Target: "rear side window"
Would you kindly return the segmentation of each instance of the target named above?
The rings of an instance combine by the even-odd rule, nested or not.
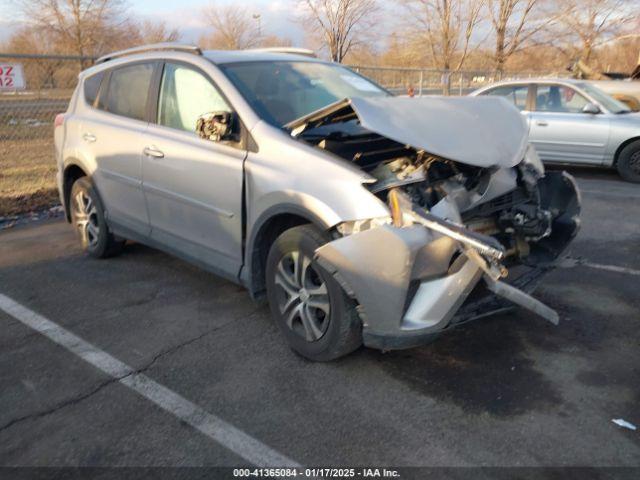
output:
[[[130,118],[144,121],[148,95],[154,68],[152,63],[145,64],[136,64],[116,69],[112,71],[109,79],[106,99],[100,102],[109,112]]]
[[[87,104],[93,106],[97,97],[102,81],[104,77],[104,72],[100,72],[87,78],[84,82],[84,94]]]
[[[527,106],[527,98],[529,89],[528,85],[519,85],[515,86],[505,86],[496,88],[489,91],[485,94],[495,96],[502,96],[514,104],[520,111],[526,110]]]

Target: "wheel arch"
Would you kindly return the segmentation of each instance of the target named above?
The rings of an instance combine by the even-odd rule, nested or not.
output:
[[[290,228],[305,224],[312,224],[323,230],[328,230],[331,226],[324,220],[312,212],[299,205],[291,204],[280,204],[267,209],[254,224],[249,235],[246,240],[245,263],[240,276],[242,282],[247,288],[252,298],[258,298],[264,295],[266,288],[265,280],[266,262],[270,247],[279,235]]]
[[[89,175],[86,168],[84,168],[77,160],[70,160],[64,168],[62,181],[63,199],[63,207],[65,212],[65,216],[68,222],[72,221],[69,207],[71,188],[74,182],[79,178]]]
[[[616,150],[615,155],[614,153],[614,158],[613,167],[617,166],[618,160],[621,153],[623,149],[627,147],[629,145],[635,142],[640,142],[640,136],[636,136],[628,139],[621,143]]]

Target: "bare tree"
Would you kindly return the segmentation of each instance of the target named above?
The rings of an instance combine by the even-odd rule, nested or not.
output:
[[[212,34],[201,38],[200,41],[205,47],[219,49],[244,49],[256,47],[260,45],[261,35],[259,24],[247,10],[235,5],[222,6],[217,4],[212,4],[203,11],[207,24],[214,29]]]
[[[5,50],[12,53],[41,54],[52,53],[51,45],[55,41],[47,31],[35,29],[33,27],[23,26],[14,32],[7,41]],[[56,86],[56,74],[65,66],[65,62],[57,60],[41,61],[32,62],[27,60],[24,64],[25,75],[27,76],[30,88],[41,88],[45,86],[51,87]],[[75,75],[79,72],[75,68]]]
[[[118,36],[119,30],[125,22],[122,17],[125,10],[123,0],[14,0],[18,7],[31,24],[33,28],[48,32],[55,40],[57,48],[81,56],[90,56],[102,54],[108,47],[111,39]]]
[[[499,74],[503,73],[507,60],[518,51],[538,32],[552,21],[552,17],[540,18],[534,18],[535,10],[542,0],[486,0],[489,16],[495,37],[495,48],[491,57],[495,71]]]
[[[282,37],[275,35],[261,35],[259,46],[262,47],[291,47],[292,43],[291,39]]]
[[[469,52],[471,39],[474,31],[480,20],[480,12],[485,0],[406,0],[405,4],[410,16],[410,20],[417,34],[422,38],[433,63],[436,67],[449,71],[458,71],[462,68]]]
[[[174,42],[179,40],[181,36],[179,30],[175,28],[171,29],[168,28],[165,22],[155,22],[148,20],[144,20],[139,26],[139,44],[146,44],[166,42]]]
[[[301,21],[315,34],[321,38],[322,43],[329,51],[331,61],[342,62],[346,55],[355,47],[361,45],[370,34],[375,25],[379,12],[377,0],[300,0],[302,5]]]
[[[564,40],[564,45],[555,42],[564,54],[587,64],[591,61],[596,49],[602,45],[612,40],[625,35],[637,19],[634,15],[640,7],[640,0],[556,0],[559,31],[555,33],[559,38]]]

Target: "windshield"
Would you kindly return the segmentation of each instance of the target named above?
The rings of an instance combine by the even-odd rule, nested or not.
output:
[[[599,103],[612,113],[618,114],[631,112],[631,110],[628,106],[612,97],[600,89],[588,83],[581,83],[577,85]]]
[[[380,96],[389,96],[390,94],[377,85],[347,68],[337,65],[316,62],[260,61],[220,65],[220,67],[260,117],[275,126],[281,126],[344,98]]]

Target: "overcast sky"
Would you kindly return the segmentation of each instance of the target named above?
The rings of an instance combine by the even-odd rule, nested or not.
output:
[[[202,9],[211,2],[204,0],[128,0],[130,14],[152,19],[165,21],[170,28],[177,27],[183,34],[182,41],[189,42],[196,42],[200,35],[207,30],[201,14]],[[294,21],[296,0],[216,0],[216,4],[231,4],[240,5],[252,14],[260,14],[260,18],[262,30],[265,34],[276,34],[282,37],[290,38],[295,46],[301,46],[304,40],[304,34],[302,28]],[[0,41],[6,40],[21,20],[10,0],[0,0]]]

